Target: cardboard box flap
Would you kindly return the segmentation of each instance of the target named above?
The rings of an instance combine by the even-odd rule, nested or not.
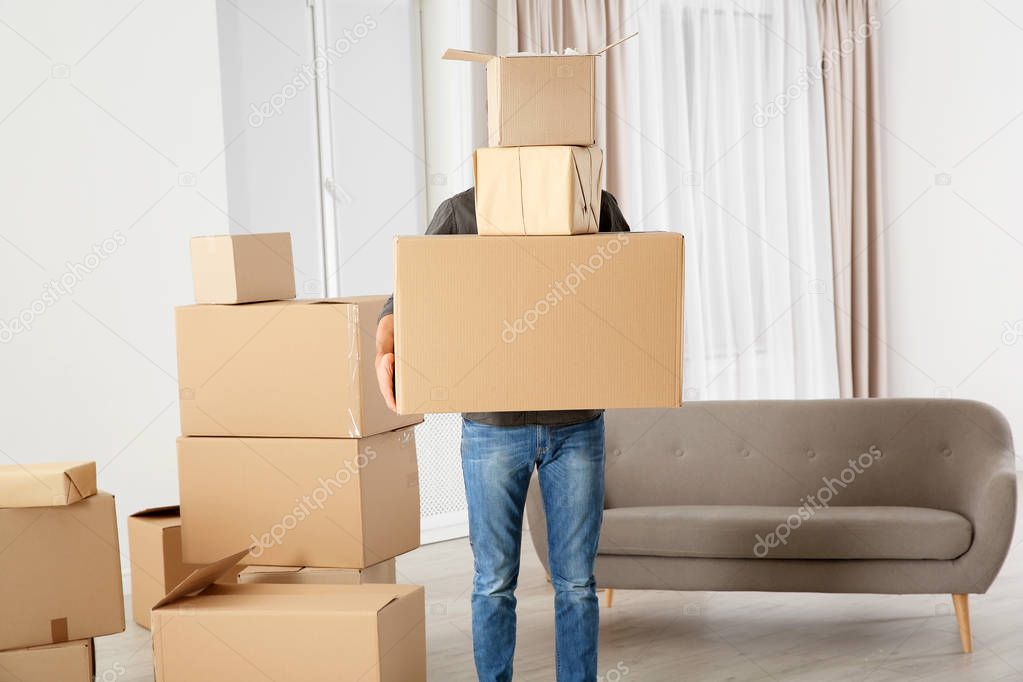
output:
[[[442,56],[442,59],[446,60],[469,61],[483,63],[487,62],[496,56],[472,51],[454,49],[448,48]]]
[[[599,55],[603,55],[608,51],[613,48],[638,35],[638,31],[637,31],[607,45],[593,54]]]
[[[0,508],[56,506],[62,506],[78,502],[97,493],[96,480],[96,466],[94,461],[64,461],[33,464],[20,464],[0,466]]]
[[[529,53],[505,55],[501,58],[542,57],[568,57],[591,56],[602,56],[611,49],[638,35],[638,31],[606,45],[602,48],[592,53],[584,52],[578,52],[571,54],[535,54]],[[442,54],[442,59],[449,60],[478,62],[485,63],[498,56],[494,55],[472,51],[449,48]]]
[[[170,516],[180,516],[180,505],[168,505],[170,506],[153,507],[143,509],[135,513],[131,514],[129,518],[150,518]]]
[[[237,553],[194,571],[180,583],[169,591],[164,598],[160,600],[154,605],[153,609],[159,608],[184,597],[201,591],[213,584],[218,579],[224,576],[242,560],[250,552],[248,548]]]

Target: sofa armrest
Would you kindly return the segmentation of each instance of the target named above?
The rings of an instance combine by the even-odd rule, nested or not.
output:
[[[973,526],[973,539],[968,551],[955,560],[967,574],[974,586],[973,593],[984,593],[997,575],[1011,547],[1015,523],[1017,503],[1017,477],[1010,456],[1004,466],[995,470],[971,490],[971,498],[967,504],[966,514]]]

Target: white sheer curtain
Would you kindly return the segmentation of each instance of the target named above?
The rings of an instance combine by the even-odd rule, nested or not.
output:
[[[686,235],[685,398],[693,399],[837,397],[838,389],[832,285],[826,149],[816,10],[811,0],[630,0],[627,21],[640,31],[627,80],[629,110],[617,116],[628,129],[629,194],[622,202],[635,229],[673,229]]]

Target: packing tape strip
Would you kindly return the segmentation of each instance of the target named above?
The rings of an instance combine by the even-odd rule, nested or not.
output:
[[[52,643],[63,643],[69,641],[68,632],[68,626],[67,617],[54,619],[50,620],[51,634],[51,639]]]

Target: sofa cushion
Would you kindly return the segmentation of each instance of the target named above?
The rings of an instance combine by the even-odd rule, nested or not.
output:
[[[804,559],[919,559],[950,560],[964,554],[970,546],[973,532],[971,522],[956,512],[916,507],[873,506],[869,507],[839,506],[818,509],[771,506],[692,505],[677,506],[627,507],[605,510],[598,554],[676,557]]]

